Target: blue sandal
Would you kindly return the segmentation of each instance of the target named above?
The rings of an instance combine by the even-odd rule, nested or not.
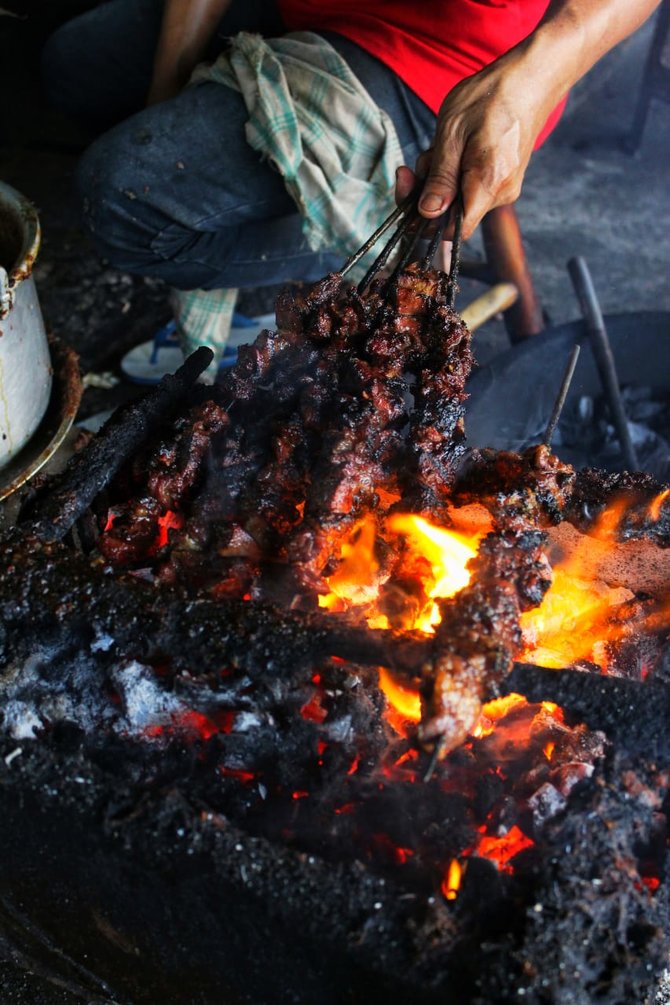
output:
[[[175,320],[170,320],[157,331],[153,340],[139,344],[123,356],[120,365],[122,372],[133,383],[144,385],[156,385],[166,373],[172,373],[182,364],[184,357],[176,331]],[[275,323],[274,313],[252,318],[234,311],[230,336],[218,368],[229,368],[237,361],[238,346],[254,341],[258,334],[265,328],[273,328]]]

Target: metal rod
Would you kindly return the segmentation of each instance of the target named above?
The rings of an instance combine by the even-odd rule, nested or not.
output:
[[[631,439],[621,395],[614,357],[607,334],[603,318],[587,264],[583,258],[577,256],[569,260],[567,266],[586,326],[598,370],[622,451],[626,470],[638,470],[639,466],[635,450]]]
[[[547,426],[543,440],[544,444],[548,447],[550,446],[561,414],[564,407],[567,396],[574,374],[581,347],[577,342],[573,347],[566,366],[558,393],[549,422]]]
[[[413,235],[406,248],[396,265],[386,284],[388,288],[395,282],[400,274],[405,268],[411,260],[417,245],[421,239],[426,228],[429,224],[429,220],[425,218],[419,218],[420,220]]]
[[[447,282],[447,305],[453,308],[457,289],[457,280],[460,267],[461,244],[462,238],[462,227],[464,211],[464,207],[461,193],[459,191],[452,205],[455,214],[454,233],[451,258],[450,269]]]
[[[423,776],[423,782],[428,783],[432,777],[438,764],[444,757],[447,751],[447,746],[445,738],[441,737],[436,740],[435,745],[429,760],[427,768]]]
[[[421,264],[421,269],[426,270],[430,268],[434,257],[440,243],[443,238],[444,232],[448,219],[448,209],[438,220],[435,232],[431,240],[426,254]]]
[[[374,261],[357,287],[359,294],[362,294],[381,270],[388,260],[392,251],[417,218],[417,214],[415,209],[410,209],[402,222]]]
[[[399,218],[410,209],[417,198],[418,191],[414,189],[401,204],[397,206],[376,231],[365,243],[365,244],[348,259],[340,271],[340,275],[344,275],[349,271],[372,249],[379,239]]]

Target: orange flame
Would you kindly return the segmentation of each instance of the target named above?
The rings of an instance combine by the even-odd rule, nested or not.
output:
[[[526,698],[519,694],[513,692],[508,695],[491,701],[483,705],[479,720],[473,731],[473,736],[478,740],[491,734],[494,730],[497,722],[516,708],[527,704]]]
[[[382,536],[387,540],[404,538],[406,551],[411,557],[424,559],[427,580],[421,584],[429,601],[408,627],[431,633],[441,617],[435,599],[453,596],[470,582],[470,573],[467,569],[468,562],[476,556],[478,543],[483,533],[481,529],[467,534],[433,525],[420,516],[407,514],[397,514],[387,519]],[[375,606],[379,595],[380,583],[378,579],[379,565],[375,552],[378,530],[374,517],[368,517],[359,522],[341,548],[341,561],[335,573],[328,578],[329,593],[318,598],[320,606],[335,611],[345,610],[352,606],[364,606],[368,626],[375,628],[388,628],[388,617]]]
[[[434,526],[420,516],[397,514],[387,522],[388,531],[405,537],[409,549],[425,558],[430,565],[432,574],[432,583],[425,583],[426,594],[432,599],[452,597],[470,583],[471,575],[467,568],[469,561],[476,556],[479,537],[471,538],[456,531]],[[431,632],[441,619],[437,603],[432,603],[425,608],[417,618],[414,627],[425,632]]]
[[[552,585],[539,608],[522,614],[520,621],[526,646],[522,657],[545,667],[559,669],[572,664],[581,659],[588,659],[605,666],[607,661],[605,643],[615,641],[623,636],[624,625],[611,623],[614,606],[624,598],[618,592],[578,578],[567,568],[554,570]],[[573,560],[577,568],[578,555]]]
[[[394,514],[383,521],[371,514],[358,523],[342,546],[339,567],[327,580],[329,593],[319,598],[320,605],[336,612],[356,606],[370,628],[382,629],[392,627],[433,633],[440,620],[438,599],[454,596],[470,582],[470,566],[483,536],[491,527],[491,517],[481,506],[450,510],[450,517],[457,529],[436,526],[415,514]],[[612,555],[611,548],[618,548],[618,531],[626,510],[626,500],[619,499],[602,513],[590,533],[558,540],[558,547],[570,547],[570,555],[561,562],[554,562],[553,581],[540,607],[521,615],[523,650],[517,657],[551,668],[562,668],[587,659],[607,669],[609,644],[620,640],[629,630],[630,618],[618,616],[619,609],[634,596],[623,587],[611,588],[598,578],[594,538],[600,555]],[[404,735],[407,723],[420,722],[421,704],[417,688],[401,684],[385,670],[380,671],[380,685],[392,709],[391,726]],[[488,704],[473,734],[476,739],[488,736],[512,705]],[[649,631],[663,628],[670,615],[667,599],[664,609],[646,610],[644,628]],[[649,517],[656,521],[670,496],[670,487],[659,494],[649,506]],[[381,555],[393,554],[393,569],[384,567]],[[510,696],[506,702],[524,701]]]
[[[365,604],[376,598],[378,589],[375,579],[379,566],[375,556],[376,524],[373,518],[368,518],[357,523],[348,540],[341,545],[341,561],[336,571],[327,579],[331,593],[319,597],[319,605],[330,610],[346,610],[349,606]]]
[[[592,549],[591,539],[595,538],[602,542],[614,541],[626,507],[625,501],[619,499],[602,513],[588,536],[584,535],[567,559],[554,565],[552,583],[539,608],[523,613],[520,619],[525,645],[521,658],[549,668],[563,668],[583,659],[590,660],[606,668],[607,661],[606,643],[620,640],[626,630],[623,623],[616,623],[612,616],[618,606],[631,595],[626,590],[610,588],[594,579],[589,566],[589,554]]]
[[[398,716],[391,719],[391,725],[399,732],[405,734],[404,722],[418,723],[421,718],[421,699],[417,690],[398,683],[385,668],[378,668],[380,689],[384,692],[390,706]]]
[[[622,497],[611,502],[599,515],[589,533],[593,537],[603,540],[611,540],[615,538],[623,518],[625,515],[628,507],[628,503],[626,499]]]
[[[649,507],[649,517],[653,522],[657,522],[660,518],[663,505],[668,498],[670,498],[670,488],[667,488],[656,496],[652,501]]]
[[[441,891],[446,900],[451,901],[456,900],[461,884],[464,870],[458,859],[452,859],[449,864],[441,884]]]

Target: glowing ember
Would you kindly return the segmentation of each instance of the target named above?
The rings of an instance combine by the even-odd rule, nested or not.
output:
[[[149,738],[158,738],[168,735],[181,734],[184,738],[207,741],[216,734],[231,734],[236,718],[236,713],[231,710],[219,710],[210,717],[194,709],[185,709],[177,713],[174,713],[166,723],[149,725],[144,731],[144,737]]]
[[[475,849],[475,854],[488,859],[496,864],[500,871],[512,872],[511,860],[522,851],[532,846],[534,842],[523,833],[518,826],[514,825],[502,836],[494,836],[482,835]]]
[[[104,533],[108,532],[113,526],[116,519],[118,515],[116,511],[110,508],[108,511],[107,517],[104,529]]]
[[[514,709],[528,704],[524,697],[515,692],[501,698],[492,700],[482,706],[482,712],[479,721],[472,734],[474,738],[481,739],[491,734],[495,728],[496,723]]]
[[[457,859],[452,859],[447,869],[441,885],[441,891],[446,900],[451,901],[456,900],[462,881],[463,869],[460,863]]]
[[[317,693],[310,700],[301,707],[300,712],[302,718],[308,721],[317,723],[321,723],[326,719],[328,714],[327,710],[322,707],[320,703],[320,697]]]
[[[243,769],[231,767],[224,765],[220,765],[218,769],[221,775],[235,779],[243,783],[248,783],[255,780],[256,777],[254,773]]]
[[[182,515],[169,510],[158,519],[158,537],[156,543],[156,548],[159,549],[163,547],[168,543],[169,535],[169,530],[174,529],[180,529],[184,523],[184,519]]]
[[[652,521],[657,522],[660,518],[663,505],[670,497],[670,488],[667,488],[654,498],[649,507],[649,516]]]
[[[400,719],[406,722],[417,723],[421,718],[421,700],[418,691],[402,685],[398,683],[386,669],[379,667],[379,685],[392,708],[397,712]],[[405,732],[400,728],[398,732]]]

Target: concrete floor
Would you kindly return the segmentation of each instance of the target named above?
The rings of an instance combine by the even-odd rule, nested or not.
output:
[[[581,254],[587,261],[603,311],[670,310],[670,194],[667,166],[670,161],[670,106],[653,101],[642,145],[635,156],[625,152],[624,142],[630,128],[652,27],[651,22],[616,50],[609,54],[574,91],[563,119],[546,144],[533,156],[517,208],[529,261],[538,293],[552,324],[560,324],[580,316],[566,268],[568,258]],[[499,331],[492,327],[474,340],[480,343],[479,360],[505,347]],[[665,365],[670,369],[670,340]]]
[[[622,144],[630,125],[652,24],[605,58],[573,94],[562,123],[532,162],[518,207],[529,258],[540,299],[554,325],[579,316],[565,266],[567,259],[578,253],[587,259],[604,311],[615,312],[651,309],[670,311],[670,244],[667,166],[670,161],[670,106],[654,104],[641,149],[634,157],[625,152]],[[25,58],[20,25],[12,25],[4,37],[3,94],[11,87],[17,99],[8,109],[8,130],[0,139],[0,178],[18,187],[39,206],[44,232],[44,245],[35,276],[49,327],[80,351],[84,370],[115,369],[122,351],[149,336],[168,315],[165,292],[158,284],[115,273],[91,253],[79,229],[71,182],[75,156],[68,144],[75,142],[42,107],[33,75],[35,65]],[[7,1005],[72,1005],[74,997],[0,962],[0,1002]],[[475,354],[484,362],[509,347],[500,318],[476,333]],[[246,291],[241,306],[252,312],[268,310],[274,291]],[[90,413],[106,406],[105,392],[87,392],[86,410]],[[670,323],[668,348],[659,347],[659,368],[670,371]],[[476,284],[464,283],[460,303],[465,303],[478,292]]]

